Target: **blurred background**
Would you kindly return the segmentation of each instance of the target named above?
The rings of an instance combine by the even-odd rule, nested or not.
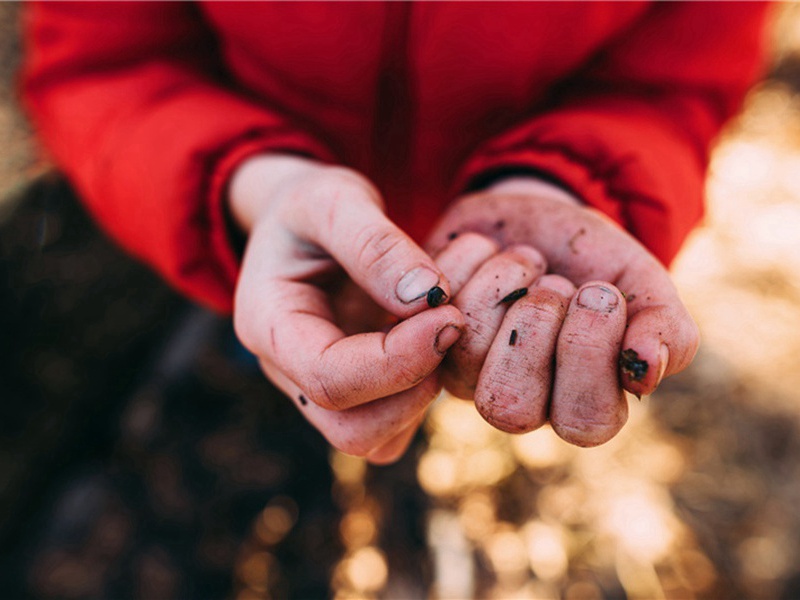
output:
[[[707,218],[675,263],[674,272],[681,294],[702,329],[703,346],[693,366],[641,401],[631,398],[630,424],[611,443],[589,450],[566,446],[548,428],[522,436],[505,435],[485,425],[471,405],[445,397],[436,402],[412,450],[399,464],[379,469],[330,450],[259,375],[256,366],[237,345],[228,323],[185,303],[115,249],[83,214],[66,184],[36,159],[30,134],[14,102],[12,80],[19,53],[16,4],[0,3],[0,415],[0,587],[14,596],[49,598],[121,597],[550,598],[583,599],[800,598],[800,234],[800,5],[781,4],[772,34],[773,60],[769,77],[749,94],[742,115],[727,128],[714,154],[709,175]]]

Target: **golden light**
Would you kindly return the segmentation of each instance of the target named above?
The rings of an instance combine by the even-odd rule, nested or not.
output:
[[[388,576],[388,567],[383,553],[372,545],[358,550],[343,562],[343,570],[350,584],[356,591],[369,593],[381,590],[386,584]]]
[[[262,551],[252,553],[244,557],[237,567],[237,573],[238,579],[252,591],[262,593],[266,592],[269,578],[269,571],[274,561],[274,557],[268,552]]]
[[[468,448],[485,447],[503,437],[501,433],[485,422],[477,412],[473,403],[455,398],[444,393],[431,408],[427,426],[433,432],[431,445],[449,448]]]
[[[362,481],[366,472],[367,466],[366,460],[362,458],[349,455],[336,451],[332,451],[330,458],[331,467],[337,480],[344,484],[351,484],[358,483]]]
[[[512,473],[515,467],[513,457],[503,449],[494,446],[478,450],[470,454],[463,459],[458,470],[458,478],[464,487],[479,486],[491,486],[496,484]]]
[[[677,521],[668,509],[668,500],[660,496],[658,491],[651,489],[628,489],[627,491],[609,498],[604,517],[600,526],[613,536],[627,553],[649,563],[655,562],[667,554],[676,538]]]
[[[450,511],[442,509],[434,509],[428,514],[427,533],[427,541],[430,548],[433,567],[433,583],[430,597],[443,599],[460,598],[472,598],[475,590],[475,568],[473,548],[465,536],[458,516]]]
[[[290,498],[284,496],[272,500],[268,506],[262,511],[257,520],[255,526],[255,532],[256,536],[261,543],[267,545],[277,544],[291,529],[294,525],[297,519],[297,507],[294,501]]]
[[[514,526],[510,524],[500,524],[497,531],[489,537],[485,544],[484,549],[498,580],[502,584],[520,584],[527,579],[529,562],[528,555],[524,540]]]
[[[744,540],[737,549],[741,567],[747,577],[756,580],[771,580],[779,578],[792,566],[788,545],[777,536],[756,536]]]
[[[487,492],[472,492],[461,501],[458,514],[462,530],[469,539],[475,541],[484,539],[495,529],[496,519],[495,501]]]
[[[526,524],[523,530],[529,560],[531,568],[538,578],[545,580],[555,580],[563,577],[566,573],[569,561],[566,549],[563,531],[559,528],[537,521],[533,521]]]
[[[456,490],[458,479],[458,466],[455,456],[451,453],[439,450],[428,450],[421,458],[418,464],[417,473],[419,483],[426,492],[434,496],[441,496],[451,494]]]
[[[340,531],[343,542],[346,548],[353,549],[371,544],[375,539],[378,530],[376,521],[372,514],[364,508],[349,511],[344,516],[340,524]]]
[[[553,431],[550,427],[546,426],[538,430],[522,435],[512,437],[511,444],[515,457],[521,464],[529,469],[543,469],[566,463],[577,449],[563,442]]]

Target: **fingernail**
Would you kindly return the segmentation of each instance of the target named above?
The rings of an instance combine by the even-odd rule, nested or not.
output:
[[[649,365],[647,361],[639,358],[638,353],[634,350],[629,348],[621,352],[619,362],[622,371],[629,376],[632,381],[639,382],[644,379],[649,369]]]
[[[599,312],[613,312],[616,308],[618,304],[618,297],[611,289],[601,286],[590,286],[581,290],[577,298],[577,304],[583,308]]]
[[[659,350],[659,377],[656,385],[660,384],[663,378],[669,363],[669,350],[666,344],[662,343]]]
[[[437,353],[443,356],[447,350],[458,340],[462,332],[459,328],[454,325],[449,325],[438,332],[434,346]]]
[[[396,289],[396,295],[400,301],[407,304],[415,301],[427,296],[429,290],[437,286],[440,280],[439,275],[428,267],[417,267],[404,275],[398,283]]]
[[[448,297],[444,290],[438,286],[435,286],[428,291],[426,295],[426,300],[429,307],[432,308],[438,307],[446,301]]]

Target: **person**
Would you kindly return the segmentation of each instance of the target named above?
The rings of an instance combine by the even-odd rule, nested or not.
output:
[[[628,415],[624,392],[651,394],[663,378],[686,368],[698,347],[698,333],[665,269],[702,213],[702,185],[710,144],[762,69],[766,5],[758,3],[131,3],[39,3],[28,6],[25,17],[27,56],[22,77],[24,101],[45,144],[101,224],[131,252],[161,272],[175,287],[211,308],[232,312],[239,339],[259,358],[263,370],[335,447],[381,464],[401,457],[441,387],[471,400],[490,424],[512,433],[532,430],[548,421],[562,438],[583,447],[603,443],[618,433]]]

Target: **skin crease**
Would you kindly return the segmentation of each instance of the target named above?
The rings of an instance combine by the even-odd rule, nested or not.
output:
[[[616,363],[621,346],[635,348],[640,358],[660,367],[659,346],[661,340],[671,348],[666,373],[676,372],[688,364],[696,345],[693,326],[663,268],[638,243],[620,229],[553,186],[530,180],[457,200],[435,228],[426,253],[384,217],[382,198],[368,181],[355,172],[297,157],[264,155],[247,160],[234,175],[229,194],[231,214],[249,239],[235,296],[234,323],[241,341],[258,357],[266,375],[295,402],[304,415],[336,448],[383,465],[401,457],[443,383],[474,399],[481,413],[502,430],[519,431],[540,425],[547,413],[556,431],[572,444],[593,445],[610,439],[624,423],[626,411]],[[510,328],[519,331],[515,350],[523,350],[534,331],[547,342],[534,362],[517,369],[513,360],[495,358],[495,345],[508,346]],[[589,310],[576,301],[584,289],[599,286],[618,301],[615,310]],[[531,320],[525,309],[553,292],[568,308],[545,321]],[[643,301],[628,312],[617,286],[635,282]],[[658,369],[651,369],[641,382],[624,382],[628,390],[645,394],[658,384]],[[524,390],[537,377],[540,391],[535,401],[505,394],[506,389]],[[439,286],[451,304],[429,309],[427,300],[431,288]],[[509,293],[525,288],[540,290],[514,302],[501,302]],[[592,263],[592,257],[604,253],[616,270]],[[538,367],[556,357],[556,372]]]
[[[556,433],[575,445],[590,446],[606,442],[620,430],[628,415],[622,387],[635,394],[651,394],[663,377],[684,369],[692,359],[699,343],[696,326],[681,302],[665,268],[637,241],[604,216],[584,206],[560,189],[536,180],[522,179],[504,182],[486,192],[463,198],[453,205],[434,230],[428,246],[447,275],[451,264],[459,264],[459,252],[450,249],[459,239],[485,237],[498,248],[498,253],[473,271],[478,278],[490,264],[499,282],[515,275],[496,259],[505,249],[525,244],[535,247],[546,261],[548,274],[534,285],[557,287],[562,300],[547,299],[536,289],[507,310],[503,319],[474,318],[466,308],[484,302],[491,277],[486,277],[483,286],[454,287],[453,304],[465,311],[466,331],[442,365],[446,387],[455,394],[475,401],[479,411],[492,425],[510,432],[531,431],[549,419]],[[618,365],[622,349],[631,349],[653,367],[640,379]],[[579,299],[598,295],[598,289],[605,303],[601,308],[587,306]],[[517,330],[515,346],[508,347],[510,331]],[[629,303],[620,290],[637,299]],[[567,309],[553,308],[567,301]],[[531,335],[538,341],[529,346]],[[494,338],[487,349],[486,338]]]
[[[427,292],[437,285],[449,297],[450,285],[431,257],[384,217],[381,197],[366,179],[351,171],[296,157],[260,156],[245,162],[233,176],[229,196],[231,215],[249,237],[235,296],[234,323],[239,338],[259,359],[265,375],[292,399],[304,415],[337,449],[382,463],[393,461],[405,451],[428,406],[441,389],[436,370],[448,348],[457,341],[464,327],[463,315],[451,305],[428,308]],[[422,274],[409,283],[409,273]]]

